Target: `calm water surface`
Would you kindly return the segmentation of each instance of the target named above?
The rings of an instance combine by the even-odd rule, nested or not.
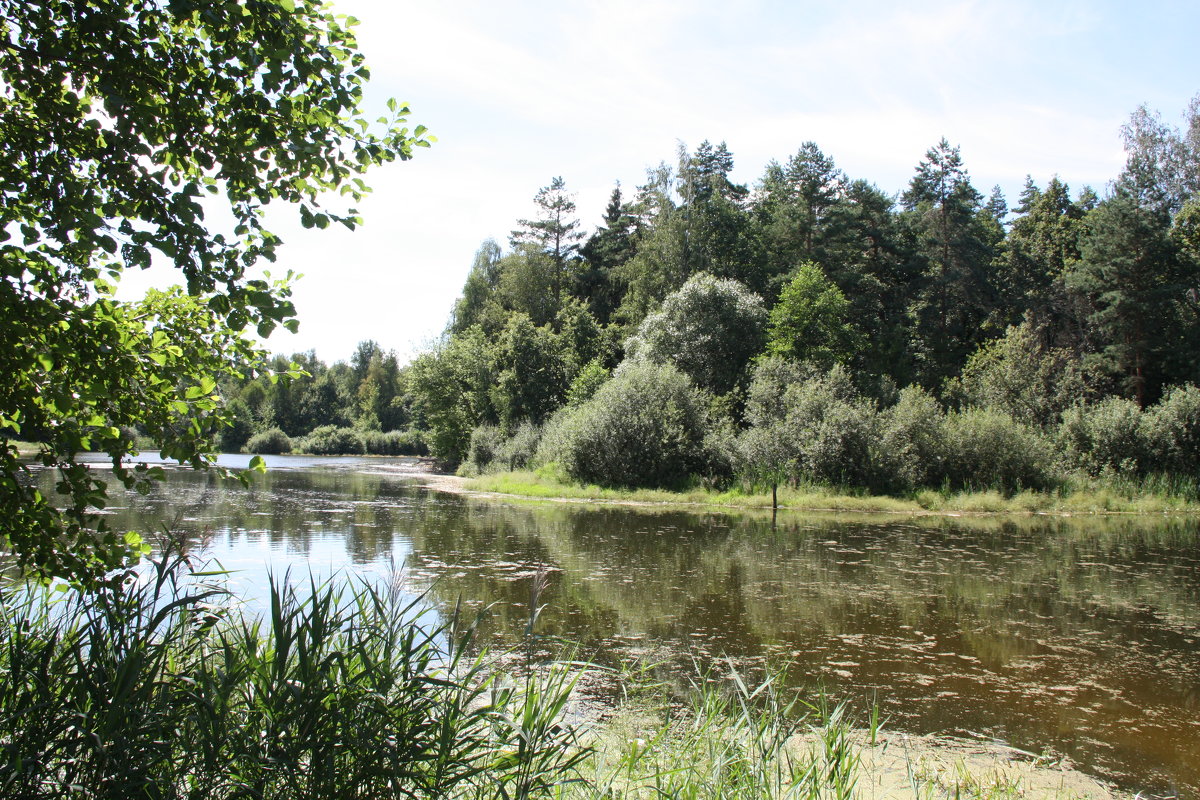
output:
[[[688,668],[692,660],[729,655],[746,664],[787,664],[790,681],[864,703],[877,696],[893,730],[989,737],[1028,751],[1061,753],[1086,770],[1135,791],[1200,799],[1200,525],[1195,518],[1042,518],[1015,520],[781,515],[774,526],[769,516],[631,510],[600,506],[512,503],[438,493],[413,486],[410,463],[392,460],[281,458],[251,488],[184,470],[171,470],[167,483],[146,497],[133,496],[110,510],[119,526],[145,530],[166,523],[196,539],[234,575],[231,582],[253,604],[271,572],[386,575],[401,563],[415,591],[428,588],[436,604],[490,605],[489,630],[508,643],[523,631],[531,581],[541,570],[550,576],[539,630],[581,643],[584,656],[605,662],[636,656]]]

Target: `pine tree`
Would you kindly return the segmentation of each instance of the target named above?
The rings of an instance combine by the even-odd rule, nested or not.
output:
[[[561,304],[563,288],[570,261],[577,251],[584,234],[578,230],[580,221],[573,218],[576,207],[571,195],[566,190],[562,177],[554,177],[550,185],[539,190],[533,201],[539,208],[538,218],[517,220],[521,229],[513,230],[509,241],[514,248],[522,244],[532,244],[547,254],[553,262],[553,290],[556,307]]]

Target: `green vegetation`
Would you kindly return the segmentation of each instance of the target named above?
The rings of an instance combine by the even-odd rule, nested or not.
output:
[[[6,677],[0,700],[0,787],[5,797],[324,798],[535,796],[564,781],[585,752],[577,746],[577,731],[559,724],[576,675],[560,668],[514,678],[498,672],[490,659],[467,648],[471,633],[454,617],[444,624],[394,587],[288,585],[286,578],[272,580],[267,619],[242,615],[209,573],[193,571],[182,556],[167,553],[140,575],[132,572],[93,591],[58,593],[48,588],[7,586],[0,601],[0,669]]]
[[[121,462],[135,447],[134,434],[146,435],[165,456],[200,467],[208,465],[225,427],[237,428],[237,438],[252,434],[220,386],[267,373],[264,353],[252,336],[296,325],[287,282],[256,271],[261,261],[274,262],[281,240],[262,224],[267,204],[293,204],[306,227],[357,226],[356,210],[322,208],[326,195],[359,200],[368,189],[359,176],[374,165],[411,157],[414,147],[429,145],[423,129],[404,126],[408,109],[393,102],[381,123],[365,119],[359,105],[368,74],[347,18],[334,16],[321,3],[165,3],[147,0],[117,3],[93,2],[5,2],[0,17],[0,138],[5,156],[0,166],[0,340],[0,539],[24,569],[87,583],[143,551],[138,538],[109,531],[95,512],[105,506],[106,483],[76,462],[79,452],[100,451],[112,458],[114,476],[126,487],[145,489],[158,471]],[[124,272],[157,264],[174,266],[186,287],[150,292],[140,301],[119,300],[114,287]],[[58,472],[60,497],[41,496],[12,443],[18,437],[38,444],[36,460]]]
[[[1121,513],[1200,512],[1195,480],[1113,480],[1081,479],[1069,481],[1054,491],[1024,491],[1009,495],[995,490],[963,491],[926,489],[902,496],[872,495],[853,488],[803,484],[778,488],[776,501],[781,509],[797,511],[848,511],[903,514],[942,513]],[[698,487],[681,491],[612,488],[573,482],[551,467],[534,471],[518,471],[487,474],[469,480],[466,485],[470,491],[507,494],[541,500],[600,501],[618,503],[707,506],[740,509],[771,509],[773,501],[771,490],[739,485],[721,490]]]
[[[485,242],[443,343],[409,369],[414,426],[428,429],[432,454],[472,476],[517,468],[549,470],[563,479],[554,494],[596,494],[590,485],[613,489],[705,487],[732,494],[815,486],[823,496],[996,497],[1020,507],[1181,507],[1198,502],[1200,309],[1195,295],[1200,275],[1195,140],[1140,108],[1123,131],[1129,162],[1103,200],[1086,187],[1075,198],[1057,178],[1042,190],[1030,179],[1013,213],[997,190],[987,199],[974,189],[958,150],[944,140],[926,152],[898,206],[865,181],[850,180],[811,142],[782,164],[773,162],[754,188],[732,184],[733,157],[723,144],[679,152],[678,166],[652,169],[632,202],[615,191],[601,228],[576,254],[526,237],[511,255]],[[557,289],[537,306],[503,287],[536,257],[553,263]],[[512,362],[512,330],[519,323],[539,357]],[[520,426],[520,457],[501,457]],[[566,187],[558,179],[538,196],[562,198]],[[638,364],[677,370],[638,378]],[[1200,103],[1191,104],[1187,130],[1200,124]],[[574,232],[559,203],[555,225]]]
[[[659,165],[631,199],[615,189],[596,234],[584,239],[564,180],[558,177],[535,196],[537,219],[520,221],[507,251],[489,240],[481,247],[441,343],[398,370],[379,401],[400,414],[372,416],[349,402],[290,427],[277,421],[314,404],[308,384],[294,400],[282,387],[229,387],[255,409],[258,430],[277,424],[294,437],[329,424],[423,435],[433,456],[467,474],[554,466],[571,482],[615,488],[709,488],[850,487],[850,494],[996,493],[1007,499],[1031,491],[1062,497],[1082,485],[1196,501],[1200,333],[1197,140],[1187,132],[1200,125],[1200,103],[1191,104],[1183,132],[1141,108],[1122,131],[1129,161],[1103,199],[1087,187],[1074,194],[1057,178],[1042,189],[1030,178],[1012,212],[997,189],[987,198],[973,187],[959,150],[943,139],[926,153],[897,202],[866,181],[849,178],[812,142],[768,169],[753,187],[732,183],[733,156],[723,143],[679,152],[676,166]],[[632,368],[664,368],[656,395]]]

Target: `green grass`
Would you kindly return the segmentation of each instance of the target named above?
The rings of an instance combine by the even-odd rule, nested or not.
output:
[[[1071,479],[1055,492],[1026,490],[1011,496],[994,490],[968,491],[922,490],[909,497],[882,496],[833,487],[806,486],[778,488],[779,508],[794,511],[835,511],[910,514],[933,513],[978,513],[1003,514],[1058,513],[1200,513],[1196,482],[1152,476],[1142,479]],[[722,491],[696,488],[680,491],[649,489],[618,489],[573,483],[549,468],[536,471],[517,471],[483,475],[466,482],[470,491],[513,495],[526,498],[656,505],[690,505],[737,509],[771,509],[770,490],[750,491],[737,487]]]

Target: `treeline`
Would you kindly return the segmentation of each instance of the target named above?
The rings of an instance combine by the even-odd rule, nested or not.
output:
[[[293,451],[320,454],[428,455],[424,434],[415,427],[408,377],[392,351],[384,351],[376,341],[361,341],[349,363],[338,362],[329,367],[312,352],[274,358],[269,369],[251,379],[226,385],[222,392],[235,423],[223,429],[219,446],[224,452],[285,453]]]
[[[894,491],[921,486],[1047,486],[1064,472],[1195,475],[1200,403],[1194,385],[1200,375],[1200,97],[1189,108],[1181,131],[1142,107],[1121,130],[1129,160],[1102,197],[1087,186],[1074,192],[1056,176],[1040,187],[1031,177],[1011,210],[998,187],[985,196],[973,186],[958,149],[943,140],[924,154],[907,188],[896,197],[843,172],[812,142],[768,168],[752,187],[732,182],[733,157],[724,144],[680,149],[675,165],[659,164],[630,198],[616,187],[597,231],[585,237],[570,192],[558,177],[536,195],[537,217],[519,221],[506,250],[490,240],[480,248],[442,342],[393,375],[395,391],[372,418],[360,388],[340,395],[360,429],[419,431],[436,457],[476,470],[554,462],[572,479],[633,486],[755,479],[812,480]]]

